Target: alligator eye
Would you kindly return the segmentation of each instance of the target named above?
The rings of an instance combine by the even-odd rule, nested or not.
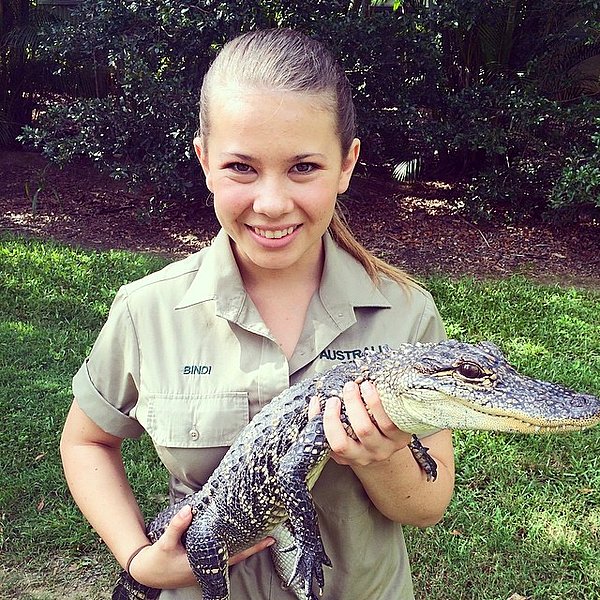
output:
[[[473,363],[466,362],[459,365],[457,369],[458,373],[462,376],[467,379],[480,379],[484,377],[484,373],[482,369],[477,365]]]

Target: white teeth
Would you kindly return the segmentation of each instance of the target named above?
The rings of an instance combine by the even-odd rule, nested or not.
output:
[[[280,230],[263,230],[256,227],[253,227],[254,232],[258,235],[270,239],[278,239],[290,234],[295,230],[294,226],[288,228]]]

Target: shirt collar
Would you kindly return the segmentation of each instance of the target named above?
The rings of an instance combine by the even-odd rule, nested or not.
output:
[[[360,263],[339,247],[328,232],[324,236],[325,257],[323,274],[319,290],[319,297],[324,307],[340,330],[345,330],[356,321],[353,309],[359,307],[390,308],[391,304],[379,290],[370,278]],[[208,249],[201,251],[204,256],[195,278],[176,308],[180,309],[208,301],[216,301],[216,314],[234,322],[238,321],[243,311],[247,309],[247,295],[231,248],[230,239],[227,233],[221,229]]]
[[[195,278],[176,307],[176,309],[188,308],[193,305],[209,301],[216,301],[216,314],[232,321],[236,321],[246,301],[247,296],[240,273],[231,248],[230,238],[222,228],[212,242],[210,247],[200,252],[202,260]]]
[[[391,304],[376,286],[360,263],[336,244],[328,232],[324,235],[325,251],[325,263],[319,293],[322,304],[341,330],[345,329],[355,322],[354,308],[362,307],[383,308],[391,308]]]

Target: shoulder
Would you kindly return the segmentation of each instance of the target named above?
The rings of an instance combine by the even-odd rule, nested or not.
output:
[[[412,323],[412,339],[406,340],[412,343],[417,342],[436,342],[447,338],[440,313],[430,292],[414,280],[408,280],[406,284],[402,285],[385,276],[382,276],[378,287],[383,296],[389,301],[393,311],[398,312],[398,318]]]
[[[414,280],[408,278],[404,285],[403,285],[382,274],[378,286],[379,290],[388,300],[392,306],[412,307],[416,310],[429,308],[435,306],[434,300],[430,292],[420,284]]]
[[[159,270],[139,279],[121,286],[113,298],[108,315],[100,335],[105,337],[117,335],[124,336],[128,331],[135,330],[140,323],[146,325],[160,322],[165,315],[172,313],[181,298],[192,283],[198,270],[196,264],[201,258],[197,255],[192,255],[182,260],[172,263]]]
[[[169,264],[163,268],[144,277],[124,285],[123,289],[127,295],[131,297],[151,293],[155,290],[187,288],[192,280],[195,278],[200,268],[206,249],[199,251],[181,260]]]
[[[158,311],[171,311],[175,308],[197,279],[203,263],[207,248],[199,252],[169,264],[157,271],[122,286],[118,291],[113,301],[111,313],[146,314],[156,316]]]

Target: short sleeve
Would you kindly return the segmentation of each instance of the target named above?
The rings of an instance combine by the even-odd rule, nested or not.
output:
[[[447,336],[445,330],[441,317],[432,297],[428,292],[424,292],[426,296],[426,300],[420,322],[417,331],[417,336],[415,341],[423,343],[434,343],[446,340]]]
[[[118,437],[138,437],[143,432],[143,428],[134,418],[139,386],[139,351],[137,337],[127,303],[127,294],[125,288],[121,288],[114,299],[107,319],[89,355],[73,379],[73,394],[80,408],[100,427],[107,432]]]

